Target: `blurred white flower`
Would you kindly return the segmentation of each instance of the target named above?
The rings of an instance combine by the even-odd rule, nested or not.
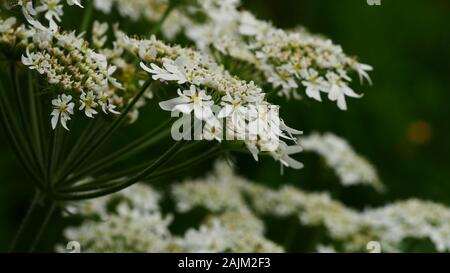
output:
[[[12,28],[12,26],[16,24],[16,19],[15,17],[11,17],[5,20],[4,20],[0,18],[0,33],[2,33],[8,31]]]

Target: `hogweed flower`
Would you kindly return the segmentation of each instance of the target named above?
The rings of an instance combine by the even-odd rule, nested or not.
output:
[[[148,40],[140,40],[128,37],[122,31],[116,31],[118,45],[140,58],[142,69],[151,74],[153,79],[165,82],[173,82],[180,86],[187,85],[189,89],[178,93],[179,97],[160,103],[161,109],[169,111],[178,111],[186,114],[193,111],[198,120],[203,120],[214,127],[216,131],[225,131],[232,134],[238,140],[243,140],[256,160],[260,152],[273,152],[274,158],[278,160],[284,158],[289,152],[285,151],[288,147],[282,139],[296,141],[292,134],[298,134],[302,133],[286,126],[275,110],[276,114],[268,115],[268,110],[273,109],[272,105],[266,101],[264,92],[253,82],[246,82],[231,74],[206,54],[190,49],[179,47],[171,47],[153,37]],[[297,168],[302,166],[291,160],[281,160],[282,164]],[[224,110],[219,112],[217,117],[213,115],[213,105],[220,109],[225,106]],[[240,111],[231,111],[230,102],[240,107]],[[221,128],[222,120],[225,120],[226,127]],[[231,115],[232,112],[237,115]]]
[[[350,72],[356,72],[362,82],[365,78],[371,84],[368,72],[372,70],[371,66],[357,62],[355,58],[350,57],[345,54],[340,46],[333,44],[330,40],[317,35],[311,34],[303,30],[297,31],[286,31],[275,27],[270,23],[256,19],[252,14],[239,8],[240,1],[201,0],[192,8],[193,12],[181,15],[182,19],[178,20],[187,35],[199,48],[209,53],[211,47],[222,54],[251,64],[253,69],[258,69],[279,94],[288,97],[301,98],[300,88],[304,88],[307,96],[316,100],[321,101],[320,93],[325,93],[331,101],[337,101],[338,107],[343,110],[347,110],[346,97],[360,98],[349,86],[351,81]],[[199,12],[205,16],[207,20],[197,20]]]
[[[97,104],[101,105],[105,113],[118,113],[114,110],[117,106],[112,103],[117,95],[114,92],[114,88],[121,89],[122,85],[112,76],[115,70],[115,66],[109,66],[105,56],[95,52],[87,47],[85,41],[80,37],[76,37],[74,33],[53,33],[49,31],[35,29],[36,33],[26,50],[26,54],[22,56],[22,63],[32,69],[37,70],[40,74],[44,75],[49,83],[58,87],[76,97],[82,102],[80,110],[85,109],[86,116],[92,118],[92,114],[96,114],[92,110]],[[85,102],[86,94],[90,94],[89,99],[93,100],[87,108]]]
[[[364,158],[356,153],[351,147],[347,141],[331,133],[326,133],[322,135],[316,133],[308,136],[302,137],[300,142],[305,151],[310,152],[314,152],[323,157],[327,165],[333,169],[334,169],[340,179],[341,185],[348,186],[363,184],[372,186],[378,190],[382,190],[383,186],[373,165]]]
[[[449,208],[436,203],[414,199],[398,201],[380,208],[367,208],[362,211],[347,207],[338,201],[332,199],[328,193],[315,193],[303,191],[295,187],[286,185],[278,189],[273,189],[248,180],[235,174],[231,168],[224,162],[218,162],[213,173],[195,180],[189,180],[173,186],[172,191],[177,208],[180,212],[186,212],[198,207],[203,207],[212,212],[227,211],[254,211],[261,215],[271,215],[279,217],[296,216],[302,225],[311,226],[323,226],[326,230],[329,237],[340,246],[339,251],[365,251],[367,243],[371,241],[377,241],[381,243],[385,252],[397,252],[402,250],[402,243],[405,239],[412,238],[421,239],[426,238],[432,241],[437,251],[442,252],[449,251],[450,212]]]
[[[71,100],[72,100],[72,96],[63,94],[62,95],[58,95],[57,99],[52,100],[53,110],[51,114],[52,118],[51,120],[52,128],[55,129],[59,121],[63,127],[67,130],[69,130],[67,126],[67,121],[71,119],[70,116],[74,114],[73,110],[75,105]]]
[[[265,238],[266,223],[262,218],[269,215],[281,218],[293,216],[299,220],[298,225],[324,228],[327,235],[315,243],[319,252],[343,252],[365,251],[368,241],[379,241],[383,252],[402,252],[403,242],[407,238],[430,239],[438,252],[449,251],[450,209],[436,203],[414,199],[395,202],[379,208],[368,208],[361,211],[348,207],[333,199],[326,193],[317,193],[302,191],[296,187],[284,185],[279,189],[272,189],[239,176],[224,162],[217,162],[213,173],[194,180],[188,180],[172,186],[172,199],[179,213],[186,214],[198,207],[204,208],[208,211],[203,221],[198,226],[190,227],[183,235],[175,235],[170,232],[168,227],[171,221],[176,220],[173,215],[163,215],[158,202],[162,195],[149,186],[136,185],[122,192],[106,197],[81,202],[72,207],[71,211],[88,217],[80,226],[67,228],[64,233],[68,240],[75,240],[85,246],[84,252],[226,252],[281,252],[286,250],[275,241]]]
[[[69,208],[74,213],[78,213],[86,217],[100,220],[86,220],[81,226],[67,228],[64,232],[66,239],[79,241],[83,246],[83,252],[221,252],[229,251],[236,252],[281,252],[282,248],[270,241],[264,237],[264,227],[261,221],[249,212],[227,212],[220,214],[210,214],[198,227],[192,227],[187,230],[184,235],[179,236],[171,233],[169,227],[173,219],[172,215],[164,215],[160,207],[159,202],[161,195],[149,186],[136,185],[119,193],[106,197],[81,202]],[[59,245],[57,250],[62,252],[66,251]]]
[[[169,227],[173,219],[172,215],[163,213],[158,203],[161,195],[148,186],[131,186],[140,181],[156,181],[224,152],[243,152],[252,155],[256,161],[262,156],[271,156],[283,166],[299,169],[304,165],[292,157],[303,150],[296,138],[303,133],[287,126],[281,117],[280,107],[271,103],[269,94],[274,92],[300,98],[299,88],[304,87],[306,95],[319,101],[326,96],[345,110],[347,97],[360,97],[349,87],[351,71],[356,71],[362,79],[370,80],[368,73],[372,68],[346,56],[340,48],[327,39],[306,33],[281,30],[266,22],[258,20],[248,12],[240,10],[238,0],[205,0],[176,2],[169,0],[93,1],[94,7],[108,14],[115,7],[121,16],[135,21],[143,18],[151,22],[153,34],[174,38],[180,30],[196,44],[193,48],[171,45],[152,34],[148,40],[129,36],[115,24],[111,25],[111,37],[109,23],[94,21],[91,26],[92,8],[86,9],[79,32],[61,28],[65,5],[84,7],[79,0],[50,0],[36,1],[20,0],[23,17],[0,19],[0,43],[2,51],[10,62],[9,89],[20,96],[0,95],[3,110],[12,140],[16,131],[31,129],[13,143],[18,155],[45,200],[80,200],[98,198],[80,203],[75,211],[86,217],[94,216],[102,221],[88,220],[81,227],[68,229],[65,234],[68,239],[84,242],[85,251],[205,251],[218,252],[283,251],[282,247],[265,237],[265,225],[259,214],[287,215],[305,211],[299,218],[303,224],[324,224],[334,239],[350,237],[348,229],[359,231],[360,213],[335,202],[326,194],[315,195],[302,192],[290,187],[274,190],[259,186],[235,175],[232,170],[219,164],[215,173],[207,177],[208,183],[202,180],[186,182],[171,188],[178,213],[187,213],[196,206],[206,207],[210,212],[205,219],[181,235],[171,234]],[[115,152],[107,151],[94,160],[95,153],[125,121],[135,122],[148,100],[154,100],[162,110],[184,115],[173,124],[187,121],[190,127],[201,124],[202,130],[194,132],[194,139],[220,142],[213,145],[203,144],[208,150],[184,162],[165,165],[179,153],[188,153],[193,145],[182,149],[184,141],[177,142],[163,153],[138,164],[128,158],[145,150],[169,135],[168,120]],[[70,133],[75,140],[67,156],[62,161],[60,133],[52,133],[49,140],[39,118],[41,109],[51,116],[50,127],[56,129],[58,124],[69,131],[68,121],[82,114],[87,125],[74,128]],[[354,184],[361,179],[370,185],[373,177],[366,178],[368,170],[340,170],[353,164],[364,169],[364,164],[354,158],[337,167],[339,176],[345,177],[345,184]],[[19,119],[11,118],[16,113],[3,105],[10,97],[17,97]],[[28,92],[22,92],[23,69],[17,69],[19,58],[26,71]],[[246,64],[242,71],[229,65],[222,57]],[[51,100],[52,110],[43,108],[43,100]],[[22,99],[26,97],[31,109],[25,109]],[[207,15],[201,23],[194,14]],[[100,121],[102,115],[117,114]],[[124,168],[114,169],[120,162]],[[26,122],[31,115],[31,125]]]

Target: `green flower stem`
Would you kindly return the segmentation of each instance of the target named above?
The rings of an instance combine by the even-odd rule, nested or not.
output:
[[[93,141],[100,131],[104,129],[103,124],[99,124],[99,119],[92,120],[88,120],[89,124],[83,129],[81,135],[77,139],[75,143],[71,148],[64,162],[62,167],[59,171],[57,177],[61,177],[61,173],[65,170],[71,165],[72,165],[75,159],[88,148],[89,144]],[[59,181],[55,184],[57,185],[62,181],[59,179],[56,180]]]
[[[36,153],[37,153],[38,163],[41,169],[45,168],[44,167],[44,156],[43,152],[40,128],[39,123],[39,118],[40,105],[40,101],[37,101],[33,82],[33,75],[31,71],[27,72],[28,80],[29,101],[30,111],[30,117],[33,135],[33,139],[34,143],[33,143]]]
[[[55,210],[56,206],[55,202],[52,201],[49,208],[46,213],[42,224],[40,225],[39,230],[29,250],[29,252],[34,252],[40,241],[40,240],[46,229]]]
[[[74,163],[70,165],[66,171],[62,175],[58,182],[66,180],[69,175],[75,170],[81,166],[91,155],[99,149],[125,120],[128,114],[143,95],[152,82],[150,77],[141,87],[137,94],[133,99],[122,112],[118,118],[114,121],[104,134],[99,137],[89,148],[76,159]]]
[[[106,175],[100,177],[92,181],[82,185],[77,185],[77,187],[83,187],[92,186],[100,184],[105,184],[109,182],[115,183],[118,181],[112,181],[132,175],[138,172],[155,161],[155,158],[145,162],[123,170]],[[184,145],[183,149],[180,149],[180,153],[191,150],[202,142],[195,142],[197,143]],[[61,192],[71,192],[75,189],[69,184],[61,188]],[[76,180],[72,183],[75,183],[79,180]],[[61,184],[64,185],[66,184]]]
[[[16,246],[20,239],[23,233],[25,228],[29,225],[33,214],[36,209],[40,199],[40,192],[36,191],[33,198],[31,203],[15,235],[9,249],[9,252],[13,252],[15,250]]]
[[[117,185],[104,189],[84,194],[72,194],[54,193],[52,197],[57,200],[82,200],[95,198],[105,196],[122,190],[144,179],[153,173],[159,168],[165,164],[172,159],[183,146],[186,141],[178,141],[168,150],[162,155],[153,163],[149,166],[136,175]]]
[[[65,183],[61,183],[61,185],[71,184],[76,182],[84,176],[90,174],[94,172],[98,173],[112,166],[117,163],[121,160],[128,158],[133,155],[151,146],[159,141],[165,137],[170,133],[170,130],[166,130],[160,131],[165,127],[171,122],[171,118],[156,128],[128,145],[109,155],[93,163],[88,165],[86,168],[79,171]]]
[[[165,168],[160,171],[156,172],[144,180],[146,181],[153,181],[164,177],[168,175],[172,175],[177,173],[202,162],[210,158],[219,154],[219,147],[214,147],[208,151],[195,157],[174,166],[168,167],[170,168]],[[70,192],[70,193],[91,191],[104,188],[109,186],[113,186],[118,184],[122,181],[113,181],[136,172],[135,167],[131,168],[131,169],[118,173],[97,179],[97,180],[87,183],[87,184],[74,187],[61,192]],[[147,165],[150,163],[146,163]]]
[[[3,127],[15,153],[20,162],[32,178],[33,182],[40,188],[42,189],[41,180],[31,165],[29,160],[28,155],[24,150],[23,143],[20,133],[15,133],[17,132],[14,126],[14,123],[17,124],[17,122],[11,114],[12,112],[8,104],[5,91],[0,83],[0,112],[2,117],[1,119],[2,127]]]
[[[93,12],[93,1],[95,0],[90,0],[88,1],[87,2],[84,11],[82,22],[80,26],[79,32],[81,33],[87,31],[90,24],[91,19]]]
[[[51,191],[53,191],[55,180],[56,167],[59,161],[59,157],[62,146],[62,130],[63,130],[61,126],[58,126],[55,130],[51,132],[51,137],[48,154],[47,163],[46,161],[47,171],[46,178],[47,188]]]
[[[220,148],[219,147],[215,147],[204,153],[185,162],[184,162],[168,168],[166,168],[149,176],[148,179],[153,179],[161,177],[168,175],[172,175],[178,173],[204,161],[221,154]]]
[[[23,147],[26,153],[29,160],[29,163],[36,172],[41,176],[43,175],[42,169],[38,165],[36,155],[33,150],[32,140],[31,140],[29,132],[30,132],[27,127],[28,123],[26,119],[27,114],[21,97],[21,93],[19,84],[19,80],[17,72],[16,64],[11,62],[10,67],[10,72],[12,87],[13,88],[12,92],[18,108],[19,120],[17,123],[19,129],[19,133],[18,137],[24,138],[24,142],[22,142]]]

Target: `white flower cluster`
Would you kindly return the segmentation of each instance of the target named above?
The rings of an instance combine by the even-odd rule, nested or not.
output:
[[[385,242],[388,246],[392,246],[395,252],[397,246],[406,238],[429,239],[435,246],[439,252],[450,252],[450,211],[448,207],[432,202],[415,199],[411,199],[406,201],[394,203],[381,208],[371,209],[366,210],[363,215],[365,223],[373,229],[380,242]]]
[[[117,30],[117,44],[127,51],[133,53],[140,58],[142,69],[151,74],[153,79],[179,85],[178,97],[167,101],[161,102],[160,107],[165,110],[187,115],[193,113],[196,120],[206,124],[201,139],[214,140],[243,140],[257,161],[259,152],[270,152],[274,158],[286,166],[294,168],[301,168],[302,164],[293,159],[289,155],[300,152],[301,148],[297,145],[289,146],[281,139],[296,141],[294,136],[302,133],[288,127],[279,116],[279,109],[265,100],[265,95],[261,89],[252,82],[247,82],[231,75],[226,70],[207,55],[194,50],[175,46],[169,46],[158,40],[154,36],[148,40],[140,40],[129,37]]]
[[[18,0],[16,4],[22,7],[22,11],[24,16],[30,24],[37,28],[45,28],[39,21],[35,19],[39,13],[44,13],[44,18],[48,21],[49,25],[49,29],[53,31],[57,31],[61,18],[63,14],[63,4],[61,4],[61,0],[42,0],[36,8],[33,5],[33,0]],[[80,0],[67,0],[66,2],[69,6],[76,5],[83,9]]]
[[[356,153],[352,148],[347,141],[331,133],[326,133],[322,135],[315,133],[301,138],[300,142],[305,151],[316,153],[323,157],[327,165],[333,169],[334,169],[340,179],[341,184],[346,186],[359,185],[357,184],[369,185],[378,190],[382,190],[383,186],[373,165],[364,158]]]
[[[136,185],[119,193],[106,197],[82,202],[69,209],[74,213],[78,213],[91,220],[85,220],[81,226],[68,228],[64,232],[66,239],[80,242],[83,252],[231,252],[281,252],[282,250],[279,246],[264,238],[264,228],[262,222],[250,213],[230,211],[218,214],[210,214],[198,228],[189,228],[182,237],[170,233],[169,226],[172,221],[172,215],[164,216],[158,204],[160,195],[150,187],[142,185]],[[62,252],[66,251],[59,245],[57,250]]]
[[[404,250],[403,242],[407,239],[429,239],[440,253],[450,251],[450,209],[436,203],[414,199],[392,203],[380,208],[370,208],[360,211],[347,207],[341,203],[332,199],[327,193],[309,193],[292,186],[284,186],[277,190],[252,182],[235,174],[233,170],[224,162],[219,161],[215,167],[215,171],[202,179],[190,180],[172,186],[172,195],[178,212],[183,214],[199,207],[206,208],[210,213],[199,226],[190,228],[182,236],[173,234],[168,230],[173,219],[172,215],[164,216],[159,206],[160,194],[147,185],[137,185],[110,196],[81,202],[68,209],[73,213],[87,217],[81,226],[68,228],[65,232],[66,239],[80,242],[84,252],[248,252],[279,252],[284,251],[280,246],[264,237],[265,231],[265,224],[258,216],[270,215],[280,217],[297,216],[300,224],[313,227],[322,226],[328,232],[323,241],[316,242],[320,252],[335,252],[339,251],[352,252],[366,251],[367,242],[379,241],[384,252],[400,252]],[[65,251],[60,246],[59,251]]]
[[[118,114],[116,108],[123,105],[123,98],[117,95],[117,90],[122,90],[123,86],[111,75],[116,71],[116,67],[108,64],[106,56],[96,52],[88,47],[88,43],[81,36],[76,36],[74,32],[59,32],[57,24],[63,14],[61,1],[50,0],[41,2],[39,6],[34,9],[31,2],[22,3],[24,14],[30,27],[20,26],[14,29],[15,19],[10,18],[2,23],[2,27],[8,26],[9,30],[5,30],[10,36],[10,43],[19,43],[25,47],[25,53],[21,56],[22,63],[45,77],[47,82],[57,87],[57,98],[52,100],[53,109],[51,123],[53,130],[59,123],[68,130],[67,122],[74,113],[74,106],[78,104],[78,110],[83,111],[87,117],[92,118],[97,114],[99,108],[106,114],[111,113]],[[41,12],[45,12],[44,17],[49,21],[50,27],[46,28],[32,16],[36,16]],[[79,1],[68,1],[69,6],[74,4],[81,6]],[[75,96],[76,102],[72,101]]]
[[[247,211],[246,203],[243,197],[238,191],[240,185],[245,184],[246,180],[234,174],[233,170],[226,162],[219,161],[215,164],[214,172],[202,178],[185,181],[182,183],[175,185],[172,189],[172,194],[176,203],[176,209],[180,212],[186,212],[198,207],[204,207],[213,212],[219,212],[228,210],[243,211]]]
[[[113,47],[109,48],[105,46],[108,39],[107,31],[109,30],[109,25],[106,23],[102,23],[98,21],[94,21],[92,28],[92,43],[94,48],[98,50],[98,52],[106,57],[109,63],[117,67],[115,74],[120,81],[123,87],[121,94],[120,100],[126,102],[134,98],[139,88],[141,88],[145,82],[147,75],[138,72],[141,70],[133,61],[130,61],[124,49],[118,45],[117,41],[112,41]],[[143,96],[136,103],[128,114],[129,123],[133,123],[139,118],[139,110],[145,106],[146,106],[148,100],[154,97],[151,87],[148,87]],[[118,32],[118,26],[116,23],[113,27],[113,32]]]
[[[130,18],[131,20],[136,21],[143,17],[147,20],[152,21],[158,21],[168,7],[168,0],[93,0],[95,8],[105,13],[109,14],[114,6],[114,4],[117,8],[117,10],[122,17]]]
[[[358,98],[362,96],[357,94],[348,86],[352,79],[348,76],[351,71],[357,71],[361,80],[364,78],[370,81],[367,71],[373,70],[370,66],[358,63],[355,59],[345,55],[341,47],[334,44],[330,40],[304,32],[290,32],[275,28],[271,24],[257,20],[252,14],[246,12],[241,15],[240,33],[250,38],[249,46],[254,53],[268,81],[276,87],[281,87],[281,92],[287,96],[291,95],[295,96],[299,86],[303,86],[308,97],[321,101],[321,93],[325,93],[330,101],[336,101],[338,106],[342,110],[347,110],[346,97]]]
[[[26,54],[22,56],[22,63],[30,68],[35,70],[44,75],[49,83],[58,86],[60,91],[73,94],[78,96],[79,105],[79,110],[83,110],[86,116],[91,118],[98,113],[96,109],[101,108],[104,113],[113,113],[117,114],[116,106],[112,101],[121,101],[118,97],[114,95],[114,89],[123,89],[122,85],[112,76],[117,67],[108,65],[106,57],[88,48],[86,43],[81,37],[77,37],[74,33],[55,33],[48,30],[35,29],[35,33],[29,46],[27,47]],[[73,114],[73,108],[74,104],[69,104],[73,96],[63,94],[62,97],[52,101],[54,108],[52,123],[52,127],[55,128],[59,119],[62,125],[67,129],[66,123],[68,116]]]
[[[450,251],[450,208],[431,202],[414,199],[392,203],[381,208],[367,209],[361,212],[347,207],[341,203],[332,199],[327,193],[311,193],[305,192],[292,186],[284,186],[277,191],[264,186],[256,184],[234,174],[230,167],[225,163],[219,163],[215,166],[215,173],[208,176],[202,180],[188,181],[174,186],[172,191],[179,210],[183,211],[198,207],[204,207],[212,211],[254,211],[262,215],[274,215],[280,217],[292,215],[298,215],[301,224],[311,226],[323,226],[328,232],[328,237],[339,244],[339,251],[365,251],[367,243],[371,241],[377,241],[381,243],[383,251],[394,252],[402,251],[402,242],[406,239],[410,238],[431,240],[439,252]],[[223,195],[217,198],[219,192]],[[328,246],[327,251],[332,250]],[[216,197],[218,202],[214,203]]]
[[[259,69],[265,77],[281,95],[297,98],[301,97],[298,90],[302,87],[308,97],[321,101],[321,93],[326,94],[331,101],[336,101],[339,108],[343,110],[347,110],[346,97],[357,98],[361,97],[348,86],[351,81],[350,72],[356,71],[361,80],[364,78],[371,82],[367,72],[373,70],[370,66],[357,62],[355,58],[346,56],[341,47],[334,44],[328,39],[302,31],[286,31],[275,27],[270,23],[256,19],[251,13],[239,10],[240,0],[199,0],[197,6],[191,7],[191,16],[185,16],[177,21],[183,25],[186,35],[201,49],[209,51],[211,46],[223,54],[253,64],[253,69]],[[208,19],[202,20],[197,19],[200,12]],[[174,26],[166,28],[171,29],[179,29],[176,21],[173,21]]]
[[[0,18],[0,44],[10,47],[15,46],[18,48],[24,48],[28,43],[28,39],[35,33],[31,30],[27,29],[25,25],[21,25],[17,26],[17,19],[14,17],[10,17],[6,19]]]
[[[135,185],[119,193],[106,197],[91,200],[79,203],[70,208],[72,212],[80,214],[90,220],[86,220],[80,227],[74,227],[66,229],[64,233],[67,240],[74,240],[82,243],[82,252],[158,252],[166,248],[170,242],[171,236],[168,226],[172,220],[170,216],[164,217],[160,211],[158,203],[160,198],[159,194],[149,187]],[[58,247],[59,251],[64,252],[65,251],[62,247]]]
[[[184,237],[180,240],[176,240],[175,244],[179,246],[181,251],[186,252],[253,252],[270,253],[283,252],[283,248],[264,237],[264,226],[262,221],[249,212],[243,211],[228,211],[216,216],[212,216],[205,221],[198,229],[191,229],[187,231]]]
[[[172,12],[162,26],[162,31],[166,37],[172,38],[182,30],[196,45],[201,50],[209,52],[211,47],[223,54],[253,64],[252,69],[258,69],[275,89],[279,90],[279,94],[289,97],[300,98],[299,88],[303,88],[307,96],[321,102],[321,93],[325,93],[329,100],[336,101],[339,108],[343,110],[347,109],[346,97],[358,98],[362,97],[349,87],[351,80],[351,72],[356,72],[362,82],[364,78],[370,83],[368,72],[372,70],[371,66],[360,63],[354,58],[347,56],[340,46],[333,44],[330,40],[318,35],[312,35],[304,30],[296,31],[286,31],[275,27],[270,23],[256,19],[250,12],[240,10],[240,0],[197,0],[186,4],[182,13],[177,10]],[[168,4],[167,0],[156,0],[112,1],[96,0],[99,9],[109,13],[113,2],[117,3],[123,16],[137,19],[143,14],[147,14],[146,18],[150,21],[154,21],[161,17]]]

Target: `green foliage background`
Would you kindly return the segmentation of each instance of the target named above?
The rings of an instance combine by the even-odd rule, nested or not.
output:
[[[359,208],[366,206],[379,206],[391,201],[413,197],[436,201],[450,206],[450,163],[449,158],[450,108],[447,104],[450,100],[450,32],[449,28],[450,2],[446,0],[414,1],[394,1],[382,0],[382,6],[368,6],[365,0],[275,0],[245,0],[244,7],[256,13],[259,18],[270,20],[279,27],[290,28],[302,25],[312,32],[324,34],[343,47],[347,54],[359,56],[361,61],[372,65],[375,69],[372,75],[374,86],[360,86],[355,82],[355,89],[365,94],[362,99],[350,101],[348,112],[341,112],[333,103],[320,103],[310,100],[295,102],[276,101],[281,105],[282,115],[290,126],[303,129],[305,133],[330,131],[347,139],[359,153],[366,156],[377,168],[381,178],[387,187],[387,192],[381,195],[365,187],[341,188],[332,171],[324,170],[323,164],[317,156],[303,153],[299,157],[306,167],[300,171],[287,170],[281,178],[278,164],[269,159],[256,163],[249,157],[236,155],[239,172],[256,181],[274,186],[290,183],[302,188],[315,191],[327,190],[346,204]],[[32,194],[31,183],[14,156],[2,130],[0,132],[0,251],[5,251],[30,201]],[[283,240],[289,231],[292,235],[286,245],[290,251],[312,251],[312,244],[322,236],[320,230],[304,228],[292,231],[285,230],[293,225],[293,219],[281,220],[269,219],[269,236]],[[54,243],[61,240],[61,230],[66,223],[58,216],[52,220],[51,228],[46,232],[41,249],[50,251]],[[141,121],[127,134],[121,134],[116,139],[117,143],[128,142],[127,137],[133,137],[155,123],[154,111],[142,112]],[[209,170],[211,163],[200,166],[183,176],[192,177]],[[408,251],[429,251],[425,244],[411,244]],[[188,225],[187,218],[181,225]],[[79,17],[75,16],[70,19],[76,21]],[[177,182],[184,177],[176,177]]]

